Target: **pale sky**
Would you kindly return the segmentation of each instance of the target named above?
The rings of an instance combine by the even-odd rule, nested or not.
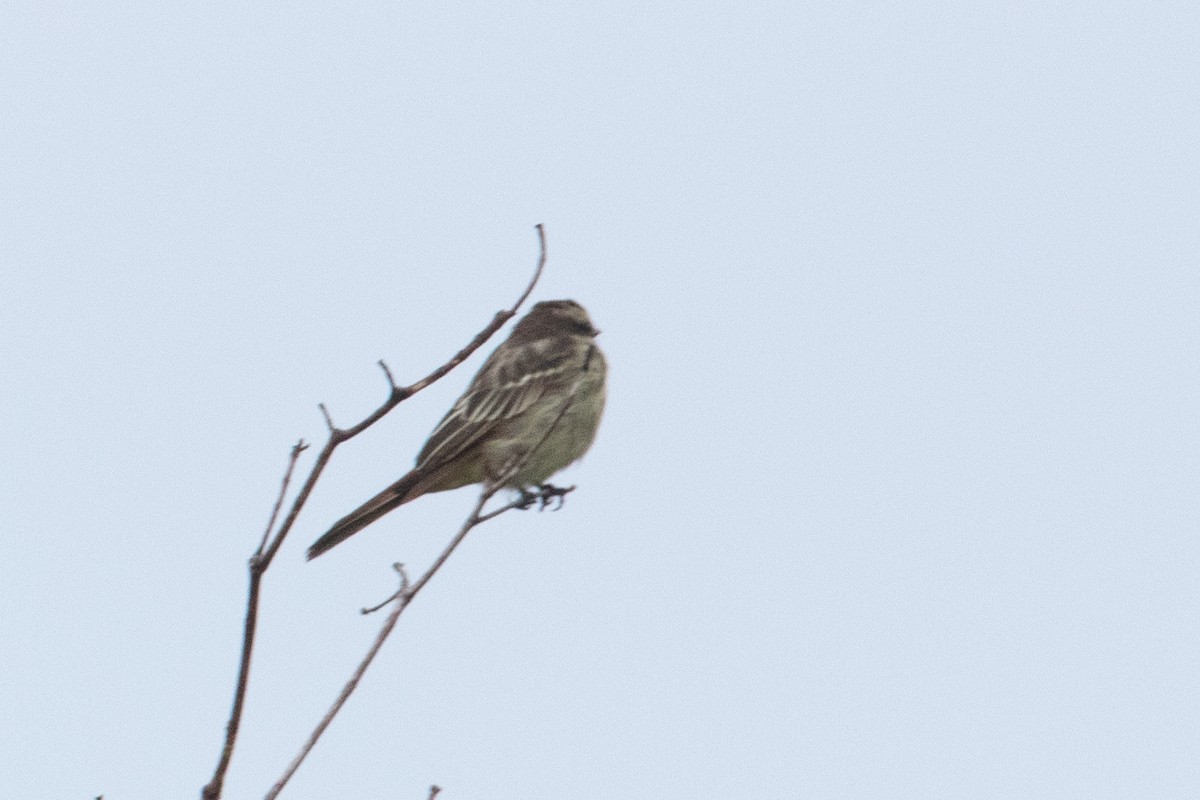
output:
[[[509,514],[475,531],[406,614],[372,671],[282,797],[422,799],[436,782],[444,800],[808,798],[1194,798],[1200,790],[1200,320],[1200,155],[1200,12],[1193,3],[622,3],[591,7],[535,3],[7,3],[0,7],[0,403],[6,420],[1,459],[0,769],[7,798],[195,798],[215,766],[235,676],[248,559],[261,533],[292,443],[323,438],[319,401],[349,425],[384,399],[380,357],[407,384],[442,362],[520,292],[536,263],[535,223],[546,224],[550,261],[533,300],[573,297],[590,310],[610,363],[609,404],[594,450],[559,480],[579,487],[560,512]],[[420,499],[310,565],[302,552],[333,521],[399,476],[499,337],[474,359],[337,453],[266,580],[258,657],[226,798],[261,797],[281,773],[372,639],[381,619],[356,614],[394,589],[392,561],[426,566],[473,505],[474,488]]]

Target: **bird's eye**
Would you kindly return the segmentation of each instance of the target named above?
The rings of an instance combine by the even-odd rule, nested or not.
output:
[[[572,320],[570,323],[570,327],[572,331],[580,335],[591,335],[594,333],[594,329],[589,322],[582,320]]]

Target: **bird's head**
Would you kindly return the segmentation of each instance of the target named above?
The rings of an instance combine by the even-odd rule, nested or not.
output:
[[[516,324],[509,339],[520,341],[532,341],[553,336],[572,335],[595,337],[601,332],[593,326],[585,309],[574,300],[555,300],[540,302],[534,305],[530,312]]]

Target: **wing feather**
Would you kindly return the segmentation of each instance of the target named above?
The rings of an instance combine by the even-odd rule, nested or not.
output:
[[[567,365],[565,360],[556,360],[551,368],[545,366],[548,353],[525,346],[504,358],[487,361],[468,389],[433,431],[416,459],[419,468],[435,468],[456,458],[497,426],[522,414],[561,381]]]
[[[453,460],[498,426],[523,414],[548,392],[553,393],[568,378],[566,374],[571,366],[569,341],[549,339],[510,350],[497,350],[483,366],[468,389],[433,431],[418,457],[417,466],[421,468],[440,466]]]

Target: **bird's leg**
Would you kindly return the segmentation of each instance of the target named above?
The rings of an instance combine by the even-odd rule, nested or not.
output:
[[[547,483],[539,486],[539,491],[535,496],[540,503],[540,510],[544,510],[550,505],[553,500],[557,498],[558,504],[551,510],[557,510],[561,509],[564,503],[564,497],[576,488],[575,486],[563,487],[557,487],[551,484]]]
[[[548,483],[537,486],[537,492],[521,486],[518,490],[519,494],[517,499],[513,501],[513,506],[521,510],[527,510],[533,507],[535,503],[539,505],[539,510],[544,510],[549,507],[556,498],[559,503],[551,510],[559,510],[562,506],[565,495],[575,490],[576,486],[558,487]]]
[[[519,494],[518,498],[513,501],[513,506],[520,510],[527,510],[533,506],[541,497],[541,493],[532,491],[521,486],[518,490]]]

